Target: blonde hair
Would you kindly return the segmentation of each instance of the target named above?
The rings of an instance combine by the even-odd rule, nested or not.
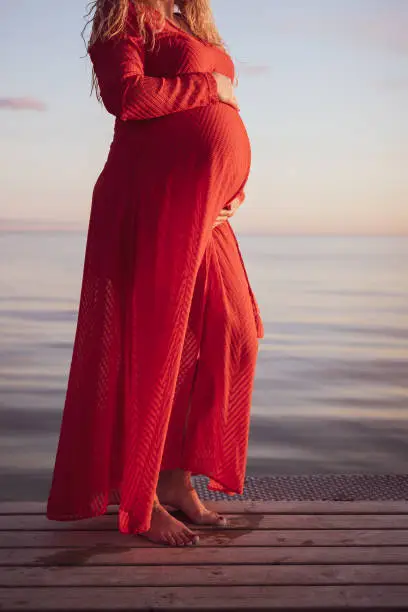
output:
[[[163,27],[165,22],[165,9],[163,0],[93,0],[88,5],[88,11],[86,15],[88,20],[82,33],[83,37],[87,26],[91,23],[91,34],[87,47],[88,51],[95,42],[107,40],[125,35],[130,7],[134,8],[138,32],[145,43],[149,42],[153,48],[154,44],[155,33]],[[182,17],[187,24],[193,35],[208,43],[224,48],[224,44],[217,29],[210,4],[210,0],[176,0],[176,4]],[[97,97],[100,101],[100,94],[96,76],[93,70],[92,81],[92,92],[95,88]]]
[[[91,45],[98,40],[104,40],[119,36],[125,31],[130,5],[134,7],[138,22],[138,27],[141,37],[146,40],[147,36],[146,24],[150,26],[153,31],[162,28],[165,18],[164,0],[94,0],[89,3],[87,17],[89,17],[88,23],[92,23],[92,31],[89,43]],[[194,35],[212,44],[223,46],[222,40],[215,24],[209,0],[177,0],[176,4],[180,13],[185,20]]]

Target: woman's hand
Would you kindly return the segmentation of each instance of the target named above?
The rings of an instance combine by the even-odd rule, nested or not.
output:
[[[214,228],[223,223],[233,216],[241,204],[244,198],[242,194],[238,195],[228,206],[222,209],[216,219],[215,223],[213,224],[213,228]]]
[[[226,76],[222,74],[217,72],[213,72],[212,75],[216,79],[219,99],[223,102],[231,105],[238,110],[238,103],[234,93],[234,87],[232,81]]]

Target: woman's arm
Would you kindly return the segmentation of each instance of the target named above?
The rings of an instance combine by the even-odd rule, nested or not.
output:
[[[90,55],[98,81],[102,99],[107,111],[124,121],[149,119],[219,102],[217,79],[210,73],[188,73],[169,78],[145,76],[144,71],[144,57],[145,51],[143,42],[139,37],[126,34],[122,39],[113,39],[102,42],[98,41],[90,48]]]

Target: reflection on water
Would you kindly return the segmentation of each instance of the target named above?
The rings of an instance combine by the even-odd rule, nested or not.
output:
[[[249,237],[239,236],[239,240],[252,285],[260,305],[265,327],[265,338],[261,340],[253,402],[248,473],[288,473],[357,472],[402,473],[408,471],[408,238],[323,238]],[[0,471],[1,497],[45,496],[53,463],[73,342],[86,237],[84,233],[0,233]]]

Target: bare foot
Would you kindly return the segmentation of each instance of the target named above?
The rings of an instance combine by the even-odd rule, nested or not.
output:
[[[186,525],[169,514],[161,505],[156,497],[153,507],[151,519],[151,525],[149,530],[139,534],[147,538],[154,543],[167,544],[173,546],[185,546],[197,544],[199,540],[198,535],[194,534]]]
[[[224,527],[228,524],[226,518],[214,511],[208,510],[201,501],[196,491],[191,483],[190,473],[182,470],[167,470],[160,473],[159,481],[157,487],[157,494],[161,504],[165,504],[183,512],[190,520],[193,523],[201,525],[214,525]]]

